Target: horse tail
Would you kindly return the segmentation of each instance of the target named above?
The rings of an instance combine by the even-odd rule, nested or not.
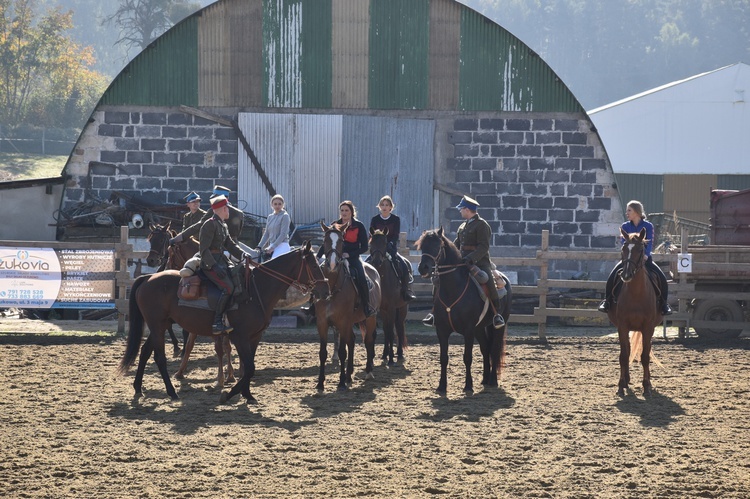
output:
[[[120,363],[118,370],[120,374],[125,374],[130,366],[132,366],[138,354],[141,343],[143,332],[144,319],[136,300],[136,294],[140,286],[149,279],[150,275],[142,275],[135,280],[131,288],[129,299],[129,329],[127,338],[126,351]]]
[[[643,349],[642,332],[638,331],[633,331],[630,338],[630,354],[629,363],[633,363],[634,360],[642,355]],[[663,365],[656,357],[653,351],[653,346],[650,355],[650,360],[659,367],[663,367]]]
[[[503,279],[505,282],[505,288],[507,293],[501,300],[501,310],[498,311],[502,316],[506,324],[500,330],[496,330],[496,340],[498,344],[499,354],[497,355],[495,368],[499,376],[505,364],[507,348],[506,349],[508,323],[510,316],[510,309],[512,297],[512,291],[510,282],[504,274]]]

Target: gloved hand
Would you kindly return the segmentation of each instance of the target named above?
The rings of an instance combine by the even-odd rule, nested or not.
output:
[[[212,265],[212,269],[219,278],[222,279],[226,278],[226,272],[217,264]]]
[[[465,257],[461,259],[463,263],[468,266],[472,266],[474,263],[472,259],[468,257]]]
[[[392,241],[388,242],[386,247],[386,251],[391,257],[395,257],[396,256],[397,250],[396,243]]]
[[[178,243],[182,242],[183,238],[182,234],[177,234],[175,237],[170,239],[169,241],[169,245],[172,246]]]

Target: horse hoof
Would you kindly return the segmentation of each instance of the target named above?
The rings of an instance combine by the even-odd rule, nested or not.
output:
[[[474,392],[473,388],[469,387],[465,387],[463,391],[464,391],[464,393],[468,395],[469,394],[473,394]]]
[[[370,372],[366,374],[366,379],[369,380],[375,379],[374,374],[371,372]]]
[[[257,405],[258,403],[256,399],[252,396],[251,395],[248,399],[247,397],[246,404],[249,405]]]
[[[391,360],[389,361],[388,361],[387,365],[390,367],[394,367],[398,364],[392,360]]]
[[[619,388],[617,394],[620,397],[625,397],[625,392],[624,388]]]
[[[348,386],[345,384],[341,385],[339,385],[337,389],[340,392],[344,392],[348,390]]]
[[[177,373],[174,375],[175,379],[182,380],[185,378],[184,374],[182,373]]]
[[[175,394],[171,396],[171,401],[178,401],[179,399],[178,395],[176,394]]]
[[[447,392],[446,388],[439,387],[434,391],[439,394],[443,396],[444,396],[448,393]]]
[[[173,358],[177,358],[181,356],[181,350],[177,349],[173,351]]]
[[[220,403],[223,404],[227,403],[228,399],[228,394],[227,392],[223,392],[220,397]]]

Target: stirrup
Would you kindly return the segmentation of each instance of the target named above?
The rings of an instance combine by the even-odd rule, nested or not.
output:
[[[493,327],[496,329],[501,329],[505,324],[505,322],[501,314],[496,314],[493,318]]]
[[[233,327],[225,325],[223,319],[219,319],[215,320],[212,326],[212,334],[215,336],[226,334],[228,334],[233,331]]]
[[[598,310],[599,312],[606,313],[609,311],[609,303],[605,300],[599,305]]]
[[[432,313],[428,313],[428,314],[422,321],[423,324],[429,326],[434,326],[434,316]]]
[[[668,315],[672,315],[673,311],[668,303],[665,303],[662,308],[661,310],[661,314],[665,316]]]

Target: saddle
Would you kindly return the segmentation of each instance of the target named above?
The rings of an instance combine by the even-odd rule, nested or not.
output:
[[[205,309],[215,311],[217,304],[222,292],[199,268],[191,275],[184,276],[185,267],[180,271],[181,277],[178,287],[178,305],[187,307]],[[236,297],[245,291],[238,273],[243,267],[235,267],[230,270],[234,283],[234,292],[230,300],[226,310],[233,310],[237,308]]]
[[[660,303],[663,292],[660,285],[660,280],[655,271],[647,267],[645,267],[648,273],[649,279],[654,289],[658,302]],[[617,300],[622,289],[624,283],[619,277],[615,280],[614,285],[612,289],[612,299],[613,303],[617,303]]]

